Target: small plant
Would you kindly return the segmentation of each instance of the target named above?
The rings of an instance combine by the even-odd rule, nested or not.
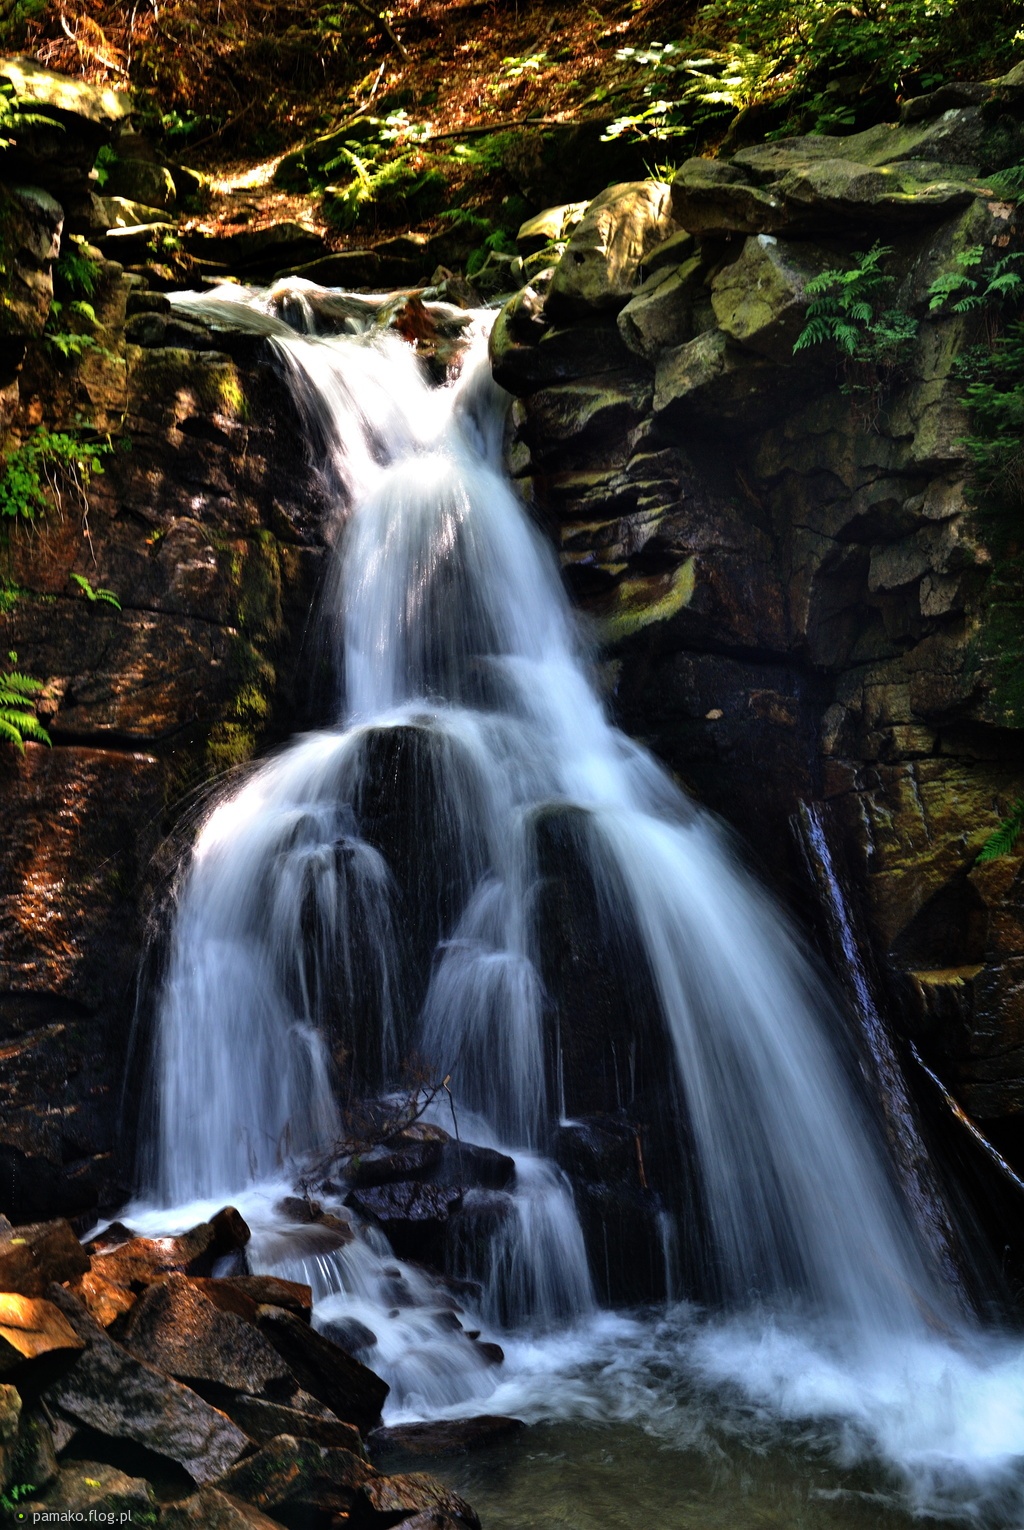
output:
[[[91,478],[103,473],[102,458],[113,450],[109,442],[86,441],[74,436],[39,427],[27,441],[7,453],[4,470],[0,480],[0,516],[31,520],[48,509],[54,499],[60,509],[64,492],[69,489],[84,503]]]
[[[794,354],[818,344],[832,344],[842,356],[843,392],[869,399],[877,412],[885,393],[902,368],[909,348],[917,336],[918,326],[913,316],[898,308],[884,306],[884,299],[896,279],[882,269],[882,263],[892,250],[877,243],[868,251],[854,255],[851,268],[825,270],[807,283],[806,290],[811,298],[804,327],[793,346]]]
[[[987,346],[975,346],[961,356],[955,369],[965,385],[965,398],[972,432],[962,442],[973,464],[974,494],[991,509],[1020,510],[1024,502],[1024,319],[1015,320]]]
[[[70,573],[69,578],[77,584],[87,599],[91,602],[102,602],[112,605],[118,610],[122,609],[121,604],[116,594],[112,590],[104,588],[94,588],[86,576],[76,573]]]
[[[71,293],[88,298],[93,296],[99,284],[101,273],[101,267],[98,261],[86,253],[85,242],[80,236],[71,236],[67,247],[62,252],[55,268],[55,275]]]
[[[503,229],[496,229],[485,238],[482,245],[470,254],[466,263],[466,277],[472,280],[494,256],[511,259],[518,252],[515,243]]]
[[[974,246],[956,257],[954,269],[937,278],[929,288],[929,312],[939,311],[948,306],[956,313],[966,313],[983,307],[996,308],[1024,297],[1024,279],[1019,268],[1024,259],[1024,254],[1017,252],[1001,256],[985,275],[983,268],[986,252],[982,246]]]
[[[102,349],[95,337],[82,328],[72,329],[58,329],[53,327],[66,312],[65,322],[75,321],[94,330],[100,326],[92,305],[83,300],[76,300],[67,305],[58,299],[53,299],[42,337],[46,345],[65,360],[76,359],[88,351]]]
[[[1009,813],[986,840],[976,858],[977,864],[984,864],[1011,854],[1024,831],[1024,796],[1016,799]]]
[[[103,190],[109,180],[111,170],[118,161],[118,156],[112,146],[106,144],[101,146],[97,154],[94,164],[96,183],[99,189]]]
[[[50,736],[35,715],[33,697],[43,689],[42,682],[16,671],[0,672],[0,739],[13,745],[23,753],[25,742],[30,739],[49,745],[51,741]],[[17,1502],[18,1489],[11,1489],[7,1495]],[[24,1488],[25,1496],[34,1489],[28,1486]]]

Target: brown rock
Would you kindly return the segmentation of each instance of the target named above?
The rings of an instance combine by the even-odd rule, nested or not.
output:
[[[294,1390],[294,1382],[279,1354],[251,1322],[218,1307],[184,1275],[172,1274],[146,1290],[132,1310],[119,1339],[128,1352],[181,1380],[212,1382],[247,1393],[271,1392],[283,1396]]]
[[[359,1490],[377,1475],[371,1466],[347,1450],[323,1446],[294,1436],[282,1435],[271,1441],[255,1455],[240,1463],[222,1477],[218,1485],[222,1491],[272,1513],[276,1510],[315,1509],[348,1512],[358,1501]]]
[[[108,1253],[94,1255],[91,1268],[95,1274],[116,1285],[139,1288],[150,1285],[170,1274],[208,1274],[213,1262],[215,1234],[212,1223],[202,1223],[181,1236],[153,1239],[140,1237],[132,1238]]]
[[[161,1530],[279,1530],[279,1522],[270,1519],[253,1505],[213,1487],[206,1487],[186,1500],[162,1507],[160,1519]]]
[[[43,1499],[25,1500],[23,1508],[26,1519],[31,1524],[34,1515],[49,1515],[59,1522],[62,1517],[72,1521],[80,1519],[111,1523],[139,1521],[154,1521],[156,1504],[152,1488],[144,1479],[131,1477],[107,1463],[75,1460],[64,1465]]]
[[[0,1384],[0,1493],[4,1490],[12,1480],[12,1468],[18,1445],[22,1408],[21,1396],[15,1387],[9,1384]]]
[[[482,1415],[474,1418],[413,1423],[382,1428],[372,1431],[366,1442],[372,1456],[389,1452],[398,1452],[435,1457],[461,1454],[472,1450],[485,1448],[517,1436],[527,1427],[522,1420],[503,1416]]]
[[[135,1293],[126,1287],[108,1280],[94,1270],[88,1270],[80,1280],[68,1287],[83,1304],[92,1316],[103,1328],[107,1328],[119,1317],[130,1310],[136,1299]]]
[[[59,1352],[73,1353],[83,1348],[83,1343],[60,1310],[48,1300],[0,1292],[0,1374],[8,1374],[24,1361]]]
[[[216,1279],[196,1277],[193,1283],[221,1310],[234,1313],[250,1322],[256,1322],[258,1308],[264,1304],[279,1307],[309,1322],[312,1304],[312,1295],[310,1286],[265,1275],[216,1277]]]
[[[108,1337],[76,1298],[61,1287],[50,1287],[50,1295],[85,1346],[72,1368],[45,1391],[44,1399],[75,1420],[112,1438],[133,1441],[177,1462],[201,1485],[220,1476],[244,1452],[249,1440],[226,1415],[211,1407],[196,1393],[135,1358]]]
[[[361,1490],[361,1496],[374,1515],[388,1516],[386,1523],[393,1523],[393,1516],[401,1512],[411,1514],[420,1512],[446,1515],[458,1524],[469,1526],[471,1530],[479,1530],[480,1521],[472,1507],[456,1493],[428,1474],[415,1473],[397,1476],[378,1476],[365,1483]]]
[[[54,1221],[13,1228],[8,1232],[0,1232],[0,1291],[15,1292],[25,1296],[40,1296],[53,1281],[61,1283],[75,1279],[89,1269],[89,1258],[67,1221]]]
[[[278,1308],[264,1306],[259,1313],[259,1329],[285,1360],[292,1374],[303,1388],[328,1406],[342,1420],[353,1423],[361,1430],[369,1429],[379,1421],[381,1410],[390,1389],[377,1375],[292,1314]]]
[[[360,1433],[354,1425],[344,1422],[306,1394],[300,1392],[289,1397],[289,1405],[245,1395],[227,1397],[223,1404],[224,1411],[257,1443],[264,1444],[282,1434],[310,1440],[325,1446],[340,1447],[360,1456],[365,1454]]]

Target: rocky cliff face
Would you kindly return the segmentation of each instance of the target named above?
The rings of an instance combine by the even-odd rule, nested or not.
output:
[[[255,748],[291,731],[319,680],[316,655],[304,640],[325,554],[324,504],[303,457],[287,391],[265,351],[239,340],[228,354],[202,329],[177,320],[144,280],[85,244],[77,246],[94,268],[95,345],[67,361],[40,337],[50,311],[54,259],[91,216],[86,175],[98,146],[121,119],[117,97],[71,82],[52,119],[65,129],[33,128],[16,169],[43,182],[4,189],[7,283],[3,307],[4,405],[10,448],[41,424],[112,447],[85,490],[77,472],[52,469],[53,504],[39,520],[9,523],[0,542],[4,663],[44,682],[37,709],[54,745],[0,750],[0,792],[5,830],[0,848],[0,1198],[15,1220],[118,1202],[126,1172],[115,1156],[121,1090],[145,920],[165,889],[175,858],[165,837],[196,803],[198,788],[250,757]],[[69,164],[59,146],[82,147],[88,128],[87,163]],[[91,599],[74,574],[120,601]]]
[[[811,138],[746,147],[726,161],[690,160],[669,188],[640,183],[614,188],[591,203],[559,261],[503,309],[491,342],[496,377],[516,395],[508,464],[558,544],[566,576],[593,621],[616,711],[705,802],[737,826],[770,878],[800,904],[803,871],[791,825],[800,802],[821,803],[869,954],[878,960],[886,1003],[960,1101],[1019,1162],[1024,1155],[1024,1073],[1020,856],[976,866],[975,855],[1024,780],[1021,586],[1014,542],[972,499],[963,437],[969,427],[953,363],[982,334],[983,318],[930,307],[931,284],[977,246],[991,262],[1020,245],[1020,214],[984,178],[1021,155],[1024,80],[1019,69],[1004,80],[913,102],[905,121],[841,139]],[[912,320],[897,364],[844,367],[834,347],[793,348],[807,321],[807,283],[824,270],[849,269],[880,243],[893,281],[885,305]]]

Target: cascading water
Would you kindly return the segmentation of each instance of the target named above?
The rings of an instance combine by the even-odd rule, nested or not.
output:
[[[210,812],[181,884],[154,1045],[156,1124],[149,1170],[152,1196],[133,1221],[169,1230],[169,1208],[234,1199],[253,1223],[255,1259],[314,1286],[319,1322],[362,1321],[377,1341],[363,1357],[392,1383],[396,1414],[508,1407],[533,1418],[553,1413],[551,1371],[567,1414],[667,1419],[681,1386],[714,1387],[777,1419],[838,1420],[844,1450],[886,1458],[922,1507],[985,1518],[1024,1510],[1012,1459],[1024,1451],[1024,1357],[971,1327],[916,1231],[888,1164],[877,1125],[836,1052],[837,1018],[785,921],[733,860],[716,825],[683,797],[661,769],[607,723],[551,553],[500,474],[502,399],[489,381],[482,333],[456,384],[431,390],[410,348],[395,340],[299,336],[272,315],[284,305],[302,313],[305,294],[297,287],[265,297],[237,292],[183,300],[213,323],[265,332],[284,363],[328,485],[346,508],[329,606],[343,688],[338,728],[298,738]],[[678,1170],[695,1175],[713,1310],[676,1307],[655,1326],[598,1314],[569,1184],[545,1155],[561,1110],[546,1057],[548,1014],[537,913],[537,823],[552,812],[571,812],[605,918],[632,930],[673,1050],[689,1148]],[[295,1164],[339,1135],[334,1067],[381,1088],[410,1053],[450,1086],[471,1140],[514,1154],[518,1174],[482,1269],[484,1322],[506,1325],[508,1360],[502,1377],[433,1324],[428,1278],[397,1263],[378,1232],[328,1256],[285,1237],[269,1209]],[[662,1213],[666,1269],[689,1237]]]

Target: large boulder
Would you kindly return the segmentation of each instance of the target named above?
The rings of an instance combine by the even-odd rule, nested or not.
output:
[[[142,1478],[132,1477],[115,1467],[100,1461],[74,1460],[63,1465],[57,1478],[48,1488],[44,1497],[23,1500],[17,1517],[28,1522],[50,1522],[155,1523],[156,1499],[150,1484]]]
[[[83,1348],[83,1343],[62,1312],[50,1301],[36,1297],[28,1297],[0,1292],[0,1376],[19,1370],[23,1362],[38,1360],[45,1356],[58,1356],[67,1360]]]
[[[548,302],[552,314],[563,314],[623,307],[631,294],[646,255],[675,231],[670,208],[669,187],[658,181],[642,181],[612,187],[592,201],[573,234],[552,279]]]
[[[307,1324],[282,1309],[263,1307],[259,1315],[259,1329],[283,1358],[301,1387],[328,1407],[340,1419],[366,1431],[377,1424],[389,1387],[380,1377]]]
[[[25,1296],[41,1296],[52,1282],[64,1283],[75,1279],[89,1269],[89,1258],[68,1222],[58,1220],[25,1226],[0,1228],[0,1291],[18,1293]]]
[[[826,252],[806,243],[780,240],[769,234],[748,237],[737,260],[723,267],[711,281],[711,302],[720,330],[732,340],[774,361],[785,363],[793,358],[793,346],[804,326],[808,304],[807,283],[835,260]]]
[[[59,254],[64,218],[64,209],[47,191],[35,186],[0,187],[0,219],[4,232],[4,264],[0,271],[0,336],[35,338],[41,335],[48,318],[53,297],[52,267]],[[0,371],[0,384],[6,380]]]

